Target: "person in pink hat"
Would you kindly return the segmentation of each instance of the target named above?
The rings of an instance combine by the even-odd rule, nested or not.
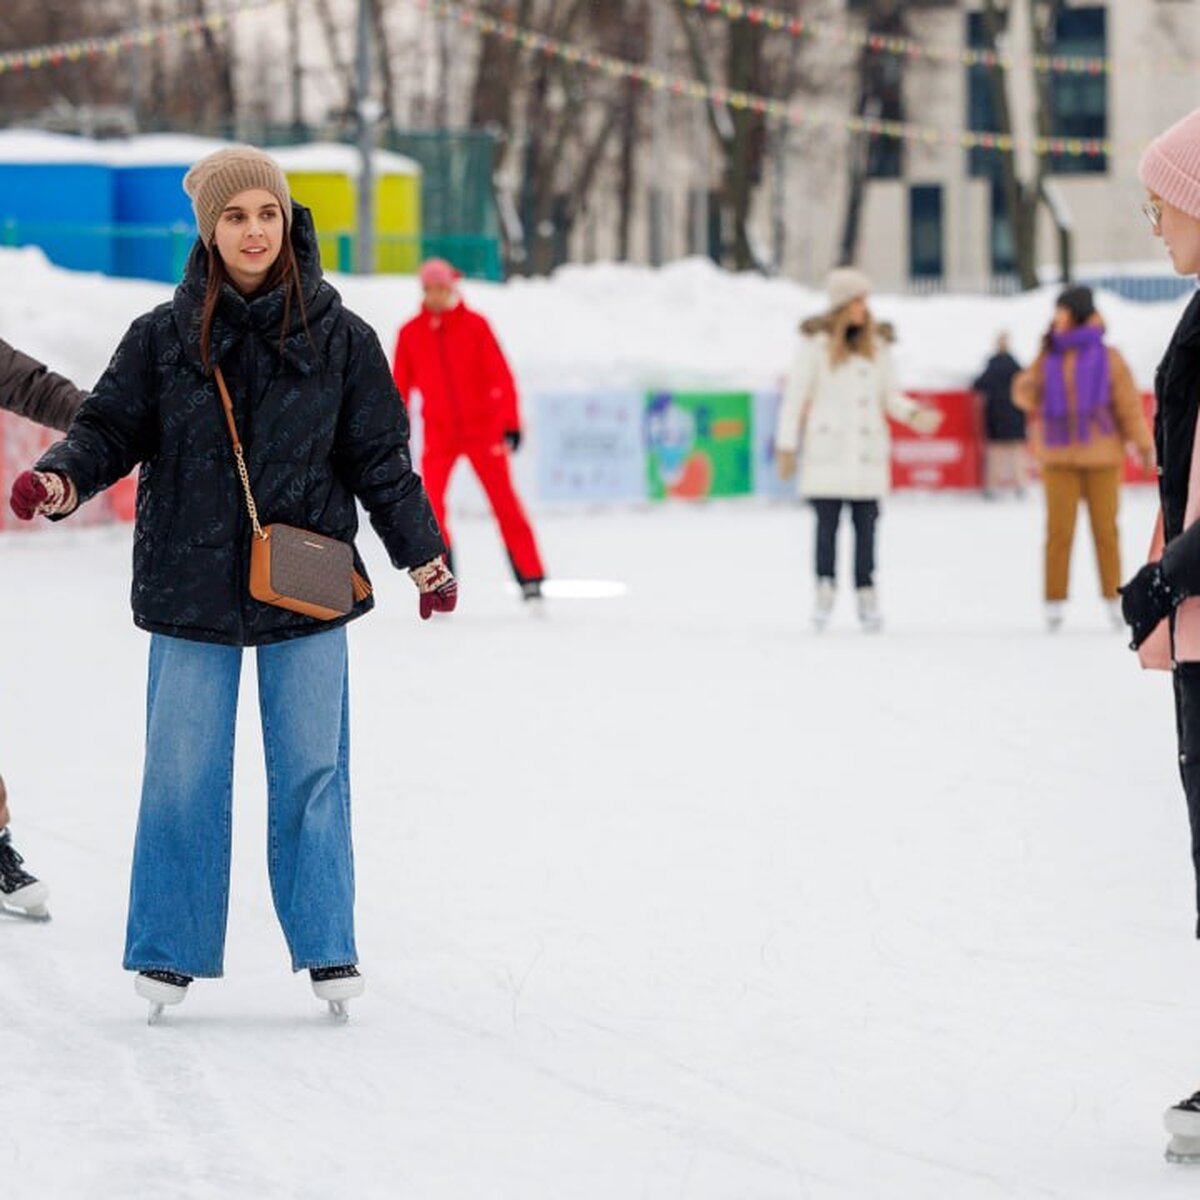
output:
[[[399,330],[393,361],[394,380],[406,402],[414,389],[421,394],[424,439],[421,474],[447,546],[452,546],[446,511],[446,490],[457,459],[466,456],[479,479],[495,515],[515,575],[525,601],[540,601],[545,572],[532,527],[513,485],[509,458],[521,445],[522,435],[517,394],[512,372],[487,319],[467,307],[458,291],[459,272],[446,260],[433,257],[420,267],[419,278],[424,295],[421,311]]]
[[[1154,429],[1161,511],[1154,547],[1162,549],[1121,590],[1122,613],[1132,631],[1131,648],[1139,649],[1144,665],[1170,667],[1173,677],[1180,772],[1190,820],[1192,859],[1196,875],[1196,907],[1200,913],[1200,519],[1200,457],[1197,453],[1200,404],[1200,292],[1196,292],[1180,318],[1155,376],[1156,411]],[[1200,276],[1200,112],[1198,108],[1158,136],[1144,152],[1138,175],[1148,194],[1142,208],[1155,236],[1162,240],[1178,275]],[[1171,1138],[1166,1155],[1170,1161],[1200,1163],[1200,1090],[1166,1111],[1165,1124]]]

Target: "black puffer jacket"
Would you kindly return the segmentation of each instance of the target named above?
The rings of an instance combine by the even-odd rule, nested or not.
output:
[[[327,623],[253,600],[247,590],[251,527],[219,395],[200,365],[199,324],[206,282],[207,255],[198,241],[174,299],[135,321],[64,439],[48,450],[36,468],[68,475],[84,501],[141,464],[136,507],[132,599],[135,624],[147,630],[195,640],[241,645],[264,644],[316,632],[361,615],[373,605],[369,596],[346,617]],[[212,333],[212,360],[220,365],[229,387],[261,521],[281,521],[351,542],[357,531],[357,496],[398,569],[423,564],[445,550],[420,479],[410,465],[407,418],[376,335],[364,321],[343,307],[339,294],[322,279],[315,233],[308,209],[295,204],[290,232],[304,284],[306,324],[293,312],[282,348],[283,288],[248,301],[228,286],[222,295]]]

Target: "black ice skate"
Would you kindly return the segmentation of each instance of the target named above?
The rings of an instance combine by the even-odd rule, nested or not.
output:
[[[544,594],[541,580],[525,580],[520,583],[521,598],[529,611],[539,615],[544,612]]]
[[[1165,1153],[1167,1161],[1175,1163],[1200,1165],[1200,1091],[1165,1111],[1164,1125],[1171,1138]]]
[[[310,968],[310,976],[313,990],[317,998],[328,1002],[330,1014],[342,1021],[348,1020],[348,1001],[362,995],[365,989],[365,982],[353,964]]]
[[[193,980],[191,976],[164,969],[154,969],[139,972],[135,978],[135,990],[138,995],[148,1000],[150,1005],[147,1024],[156,1024],[165,1006],[178,1004],[185,998],[188,987]]]
[[[0,908],[17,915],[37,920],[49,920],[47,905],[49,894],[48,886],[22,868],[23,860],[13,847],[9,830],[5,829],[0,834]]]

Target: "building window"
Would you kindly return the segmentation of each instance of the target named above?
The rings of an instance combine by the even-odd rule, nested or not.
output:
[[[1105,139],[1108,135],[1108,88],[1106,75],[1063,73],[1052,73],[1047,78],[1050,132],[1052,138]],[[1054,55],[1066,57],[1104,57],[1107,53],[1106,9],[1099,6],[1065,8],[1057,16]],[[990,69],[980,65],[967,66],[967,121],[970,131],[1000,133]],[[1106,155],[1049,155],[1048,172],[1063,174],[1105,172],[1108,165]],[[999,153],[975,147],[968,149],[968,173],[975,178],[995,175],[999,170]],[[967,13],[966,40],[968,48],[976,50],[987,48],[983,13]]]
[[[1049,77],[1051,136],[1087,139],[1105,139],[1108,134],[1107,103],[1107,75],[1056,73]],[[1057,18],[1055,54],[1071,57],[1104,57],[1107,53],[1107,10],[1099,6],[1064,8]],[[1108,166],[1107,156],[1102,155],[1051,155],[1048,166],[1052,174],[1104,173]]]
[[[999,178],[993,178],[989,186],[990,198],[991,231],[990,244],[991,272],[993,276],[1012,275],[1016,270],[1016,254],[1012,226],[1007,214],[1003,185]]]
[[[905,121],[902,90],[903,77],[902,60],[898,55],[883,54],[874,56],[867,69],[868,100],[865,114],[884,121],[899,122]],[[903,141],[895,137],[869,136],[867,147],[867,176],[872,179],[899,178],[903,175]]]
[[[943,249],[943,188],[939,185],[913,185],[909,191],[909,274],[912,279],[942,278],[944,272]]]
[[[994,98],[991,72],[987,67],[975,64],[967,67],[967,128],[974,132],[994,133],[1000,131]],[[967,151],[967,170],[971,177],[989,177],[999,171],[998,155],[995,151],[972,146]],[[966,43],[970,50],[981,50],[987,47],[983,12],[967,13]],[[1003,23],[1007,14],[1000,14],[998,19]]]

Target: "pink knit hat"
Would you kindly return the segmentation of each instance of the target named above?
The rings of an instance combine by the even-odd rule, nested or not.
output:
[[[1142,156],[1138,170],[1139,179],[1145,187],[1193,218],[1200,219],[1200,109],[1197,109],[1171,126],[1152,141]]]
[[[423,289],[438,286],[453,287],[462,274],[447,261],[440,258],[431,258],[422,264],[419,271],[419,280]]]

